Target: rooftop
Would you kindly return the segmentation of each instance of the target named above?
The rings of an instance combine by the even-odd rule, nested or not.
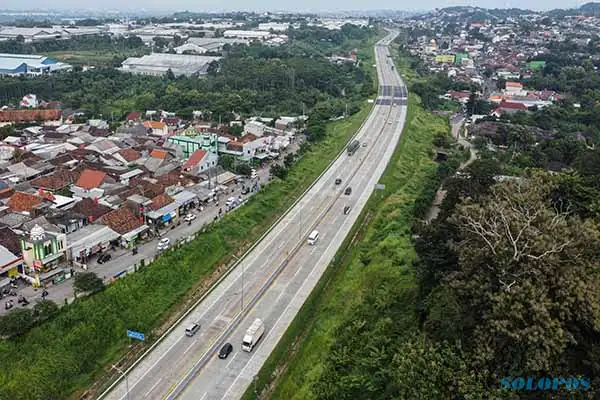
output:
[[[100,187],[103,181],[106,176],[105,172],[94,170],[89,169],[85,169],[82,173],[77,182],[76,186],[89,190]]]

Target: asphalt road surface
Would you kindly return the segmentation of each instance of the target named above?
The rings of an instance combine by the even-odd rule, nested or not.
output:
[[[105,398],[110,399],[127,399],[127,387],[130,399],[159,399],[180,394],[180,398],[197,400],[230,398],[236,399],[241,397],[327,267],[367,201],[393,153],[400,136],[406,116],[406,90],[400,78],[389,62],[387,44],[394,36],[390,35],[375,47],[380,88],[380,95],[372,111],[356,138],[362,143],[353,155],[343,154],[284,218],[190,314],[183,323],[172,331],[152,352],[127,374],[128,379],[120,382]],[[264,319],[266,332],[251,354],[241,351],[241,342],[244,332],[256,317]],[[233,343],[234,350],[227,359],[221,360],[216,356],[221,345],[226,342]],[[193,337],[185,336],[185,327],[193,322],[201,324],[201,330]],[[315,247],[305,243],[310,232],[316,229],[321,233]],[[346,205],[351,207],[350,214],[344,215],[343,210]],[[347,186],[352,188],[351,195],[343,194]],[[343,179],[341,185],[334,185],[337,178]]]

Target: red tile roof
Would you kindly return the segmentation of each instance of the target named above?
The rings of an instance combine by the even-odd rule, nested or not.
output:
[[[93,170],[89,169],[85,169],[82,173],[77,182],[76,186],[89,190],[94,188],[98,188],[102,183],[105,177],[106,177],[106,173],[101,171]]]
[[[61,110],[53,109],[41,109],[25,110],[19,109],[21,110],[6,110],[0,111],[0,122],[18,122],[41,121],[52,121],[60,119],[61,114]]]
[[[142,221],[126,206],[122,206],[116,210],[114,210],[106,214],[101,218],[104,223],[112,229],[118,233],[122,235],[131,231],[143,225]]]
[[[500,109],[506,109],[521,110],[526,111],[529,109],[524,104],[516,102],[512,102],[504,101],[499,104],[497,108]]]
[[[509,81],[505,83],[505,87],[511,87],[518,88],[522,88],[522,84],[518,82],[513,82]]]
[[[69,170],[64,169],[60,169],[49,175],[43,176],[35,179],[31,181],[31,186],[38,188],[46,189],[51,190],[59,190],[65,187],[70,184],[74,183],[77,179],[77,174]]]
[[[134,112],[129,113],[126,118],[126,120],[130,121],[139,119],[139,113],[134,111]]]
[[[23,192],[16,192],[9,198],[8,205],[11,210],[17,212],[22,212],[24,211],[31,212],[33,208],[41,203],[42,199],[41,197],[31,194]]]
[[[192,168],[198,165],[207,153],[206,151],[202,149],[197,149],[184,164],[182,167],[184,170],[187,169]]]
[[[150,153],[150,157],[161,159],[163,159],[164,160],[167,156],[168,153],[166,151],[157,149],[155,149]]]
[[[76,203],[72,210],[88,218],[89,221],[92,222],[98,219],[104,215],[111,211],[111,208],[98,203],[88,198],[84,198],[84,199]]]
[[[152,203],[150,206],[151,209],[155,211],[173,202],[175,200],[169,196],[165,194],[159,194],[159,195],[155,197],[152,199]]]
[[[123,157],[127,162],[132,162],[137,160],[141,158],[141,154],[135,150],[130,148],[126,148],[126,149],[119,150],[117,153]]]

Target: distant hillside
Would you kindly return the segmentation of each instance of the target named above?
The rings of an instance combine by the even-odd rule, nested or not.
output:
[[[583,5],[579,8],[580,11],[584,13],[591,13],[596,14],[600,13],[600,3],[598,2],[590,2]]]

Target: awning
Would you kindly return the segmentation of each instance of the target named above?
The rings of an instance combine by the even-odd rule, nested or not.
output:
[[[189,204],[199,197],[194,193],[189,191],[183,191],[177,194],[172,196],[176,203],[178,203],[180,206]]]
[[[40,281],[46,280],[51,278],[55,276],[65,272],[65,269],[63,268],[58,268],[40,275],[39,277]]]
[[[124,240],[129,241],[134,238],[141,233],[149,229],[149,226],[145,224],[131,231],[126,233],[121,236]]]
[[[11,278],[6,278],[0,281],[0,288],[1,288],[5,287],[9,285],[11,281]]]
[[[165,215],[169,215],[173,212],[177,210],[180,206],[176,201],[165,206],[158,210],[147,213],[147,217],[153,219],[160,219]]]
[[[75,232],[67,237],[69,241],[73,240],[72,244],[69,246],[72,256],[75,257],[79,255],[84,249],[86,252],[101,243],[108,243],[119,238],[121,235],[107,226],[104,226],[97,230],[98,225],[89,225]]]

